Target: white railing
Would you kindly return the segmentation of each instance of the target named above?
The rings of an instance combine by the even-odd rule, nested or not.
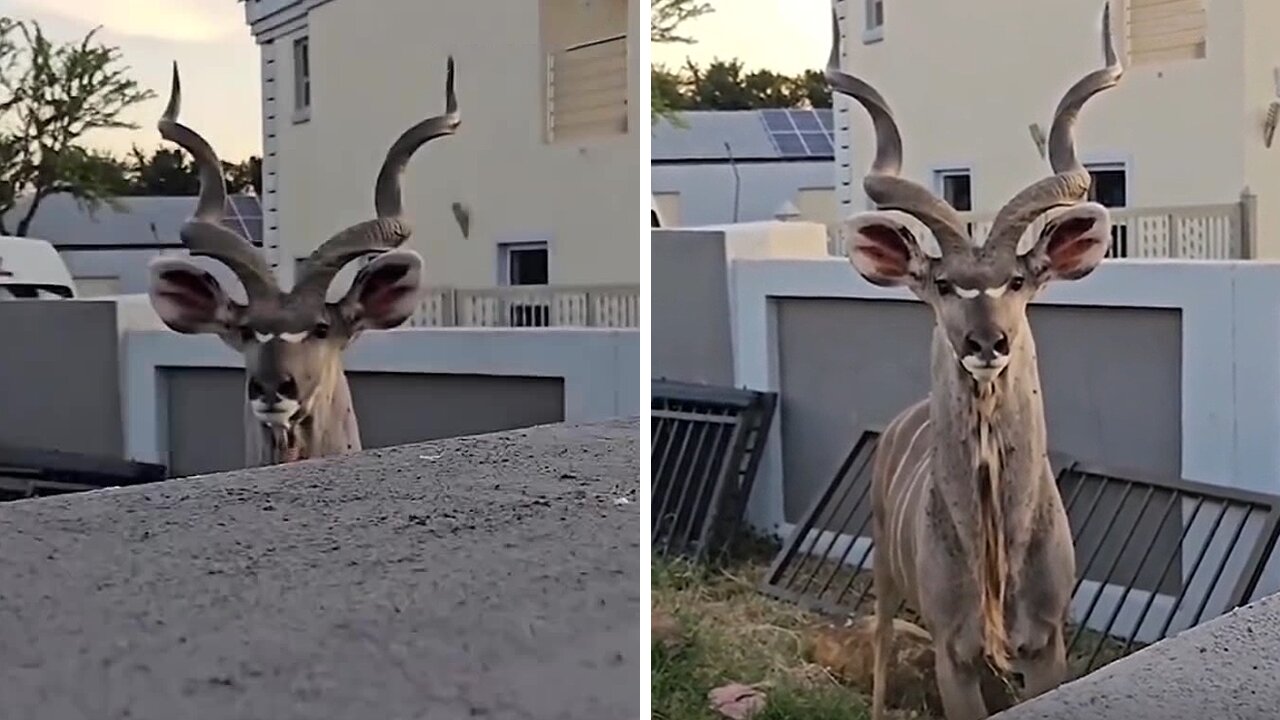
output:
[[[530,286],[472,289],[434,287],[426,289],[418,310],[407,325],[416,327],[593,327],[638,328],[640,316],[639,285],[601,285],[597,286]]]
[[[546,102],[546,131],[548,142],[587,136],[626,133],[628,119],[627,36],[622,34],[566,48],[547,56]]]
[[[1112,208],[1110,212],[1113,224],[1111,246],[1107,257],[1122,258],[1169,258],[1218,260],[1245,259],[1253,257],[1256,198],[1246,193],[1239,202],[1216,204],[1159,207]],[[960,214],[974,240],[980,243],[986,241],[995,213],[967,212]],[[1039,233],[1050,216],[1043,216],[1023,235],[1023,246]],[[842,244],[833,228],[829,245],[832,254],[844,255]],[[927,234],[922,225],[913,222],[918,233]]]

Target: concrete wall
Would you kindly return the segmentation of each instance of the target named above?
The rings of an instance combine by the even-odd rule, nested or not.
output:
[[[96,720],[100,718],[271,718],[275,720],[507,717],[545,718],[638,718],[641,697],[639,427],[632,421],[551,427],[435,442],[320,461],[0,505],[0,579],[6,610],[0,614],[0,672],[5,720]]]
[[[307,1],[277,12],[296,18],[286,21],[262,7],[247,8],[273,81],[264,92],[270,119],[266,147],[276,147],[277,157],[268,160],[268,230],[277,223],[285,277],[292,277],[291,258],[304,256],[332,233],[371,216],[372,187],[387,148],[402,131],[422,118],[443,112],[446,55],[455,55],[462,126],[457,136],[432,142],[415,157],[404,177],[405,211],[417,230],[409,245],[424,255],[428,284],[472,287],[497,284],[499,242],[548,241],[552,284],[636,283],[640,258],[634,230],[643,219],[639,206],[640,135],[648,125],[639,97],[640,2],[627,0],[629,23],[629,133],[581,142],[545,143],[545,55],[539,37],[539,3],[460,0],[426,3],[410,0],[381,2],[376,13],[357,0]],[[300,36],[309,36],[312,103],[309,122],[292,123],[292,43]],[[467,206],[471,213],[470,237],[464,237],[450,207],[455,201]],[[192,116],[186,121],[198,128],[201,120]]]
[[[0,325],[15,341],[0,344],[0,442],[167,463],[180,475],[240,467],[243,438],[243,375],[241,357],[211,336],[184,336],[163,328],[143,295],[108,301],[13,301],[0,303]],[[366,333],[344,357],[366,448],[557,422],[579,422],[638,416],[641,386],[638,329],[423,329]]]
[[[1044,326],[1039,356],[1053,419],[1076,418],[1051,431],[1070,449],[1119,466],[1170,470],[1187,479],[1266,492],[1280,492],[1280,447],[1266,439],[1280,433],[1280,319],[1280,264],[1268,262],[1125,261],[1108,261],[1085,281],[1055,284],[1043,292],[1033,310],[1034,321]],[[852,423],[847,416],[856,412],[872,423],[890,413],[889,406],[921,391],[920,368],[904,358],[899,368],[874,370],[893,380],[866,409],[798,405],[801,423],[791,426],[786,357],[794,364],[807,353],[829,360],[807,360],[831,387],[856,382],[857,360],[879,357],[864,334],[804,312],[802,304],[786,307],[793,299],[810,298],[831,304],[831,310],[886,334],[894,344],[918,343],[920,362],[927,349],[921,319],[910,329],[885,330],[887,319],[861,321],[849,301],[913,302],[907,290],[876,288],[864,280],[843,260],[738,260],[732,270],[735,384],[784,393],[752,503],[752,520],[764,528],[783,528],[790,509],[785,489],[796,482],[806,486],[819,480],[792,477],[788,469],[830,466],[823,478],[834,472],[835,447],[818,450],[812,443],[838,443],[837,438],[802,440],[800,454],[820,453],[808,459],[789,458],[788,427],[795,435],[809,412],[820,426],[812,431],[823,434],[832,422]],[[1125,396],[1147,404],[1125,409],[1101,394],[1118,393],[1126,381]],[[1169,401],[1175,372],[1180,403]],[[913,307],[896,309],[909,324]],[[1087,345],[1074,330],[1091,332]],[[1150,345],[1145,351],[1121,345]],[[804,502],[798,493],[789,502]]]
[[[1273,596],[1131,655],[1085,677],[997,715],[992,720],[1076,720],[1083,717],[1099,720],[1199,720],[1214,717],[1260,720],[1273,717],[1280,700],[1280,685],[1273,681],[1280,669],[1275,649],[1280,640],[1280,596]]]
[[[655,230],[651,232],[651,268],[650,315],[652,319],[651,378],[720,385],[734,385],[733,366],[734,329],[731,287],[734,261],[745,258],[815,258],[827,256],[825,228],[818,224],[802,222],[782,223],[773,222],[715,226],[694,230]]]
[[[639,331],[630,330],[574,329],[414,329],[370,333],[357,340],[344,357],[367,447],[559,421],[584,422],[639,415]],[[169,331],[137,331],[126,334],[124,361],[126,455],[132,459],[173,463],[178,471],[205,472],[233,466],[240,456],[244,421],[235,404],[241,397],[242,358],[213,337],[180,335]]]
[[[874,84],[890,103],[905,140],[904,175],[930,185],[935,170],[951,167],[971,168],[974,209],[993,212],[1023,186],[1048,173],[1027,128],[1037,122],[1047,131],[1056,104],[1069,85],[1102,63],[1099,30],[1102,2],[1064,0],[1018,3],[996,0],[937,4],[918,0],[886,3],[883,40],[864,44],[864,0],[839,0],[845,38],[843,65]],[[1131,207],[1235,202],[1246,185],[1258,193],[1263,228],[1273,226],[1280,203],[1280,186],[1261,140],[1261,120],[1275,91],[1272,73],[1280,54],[1271,39],[1280,27],[1280,13],[1271,0],[1204,1],[1207,21],[1206,58],[1129,66],[1120,86],[1091,100],[1077,129],[1077,144],[1084,162],[1122,162],[1127,166]],[[873,135],[866,112],[845,98],[837,98],[836,127],[846,213],[866,207],[860,183],[872,156]],[[1276,236],[1261,237],[1260,258],[1280,255]],[[1120,2],[1112,2],[1118,36],[1124,34]],[[920,57],[943,58],[940,62],[918,63]]]
[[[348,373],[364,448],[368,449],[555,423],[564,420],[564,387],[562,378],[360,372]],[[185,476],[243,468],[244,371],[234,368],[165,368],[161,369],[168,444],[167,463],[173,476]]]
[[[115,306],[112,302],[16,301],[0,302],[0,325],[5,337],[0,343],[0,443],[119,457],[124,451],[124,438],[121,426],[121,407],[119,349]]]
[[[781,399],[785,518],[796,523],[815,497],[826,486],[863,429],[883,427],[903,409],[929,393],[929,346],[934,316],[922,303],[808,298],[779,300],[776,304],[776,331]],[[1080,460],[1107,466],[1133,468],[1158,476],[1178,476],[1181,469],[1181,321],[1176,309],[1104,308],[1062,305],[1033,307],[1029,315],[1036,339],[1051,448]]]
[[[653,194],[678,193],[678,218],[663,218],[673,227],[691,227],[738,222],[771,221],[784,203],[791,202],[803,211],[801,190],[834,187],[834,169],[831,160],[809,162],[741,163],[736,167],[740,181],[737,218],[733,217],[735,184],[733,166],[723,162],[700,164],[654,164],[650,169]],[[814,214],[800,219],[827,224],[835,222],[838,217]]]
[[[666,379],[724,386],[733,384],[733,365],[728,293],[727,268],[724,232],[660,230],[651,232],[651,269],[652,285],[649,314],[652,319],[651,376],[655,379]]]

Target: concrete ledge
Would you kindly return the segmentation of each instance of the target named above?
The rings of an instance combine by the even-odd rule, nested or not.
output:
[[[0,714],[7,720],[189,719],[256,720],[519,718],[627,719],[640,713],[639,422],[632,420],[585,425],[561,425],[371,451],[345,458],[0,505]]]
[[[1032,701],[1026,702],[994,717],[1000,720],[1145,720],[1204,720],[1210,718],[1240,720],[1268,720],[1277,716],[1280,699],[1280,595],[1274,595],[1154,645]]]

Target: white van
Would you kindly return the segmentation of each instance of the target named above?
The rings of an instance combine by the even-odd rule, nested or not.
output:
[[[0,236],[0,300],[19,299],[71,299],[77,297],[74,281],[69,270],[53,245],[46,241],[22,237]]]

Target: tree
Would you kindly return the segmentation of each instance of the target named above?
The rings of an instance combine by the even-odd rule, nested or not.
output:
[[[129,195],[142,196],[182,196],[197,195],[199,190],[199,179],[196,166],[181,149],[157,148],[150,155],[135,145],[130,153],[129,166],[130,180]]]
[[[699,0],[652,0],[651,5],[651,42],[656,43],[670,43],[693,44],[696,40],[678,33],[679,27],[689,20],[714,12],[710,3]],[[671,104],[676,95],[671,92],[674,88],[670,82],[672,75],[661,66],[651,66],[651,122],[655,123],[660,118],[668,118],[672,123],[680,124],[677,112],[681,108]]]
[[[831,94],[821,71],[805,71],[793,77],[767,70],[746,71],[741,59],[725,60],[716,59],[703,68],[690,61],[677,73],[660,66],[652,72],[654,96],[661,98],[664,107],[673,111],[696,110],[741,110],[771,108],[831,108]]]
[[[677,33],[680,26],[687,21],[710,13],[714,11],[710,3],[697,0],[654,0],[651,4],[651,41],[658,43],[673,43],[694,44],[695,40]]]
[[[199,177],[196,165],[185,152],[176,148],[158,148],[149,155],[135,145],[130,154],[127,169],[129,180],[125,194],[137,196],[193,196],[199,193]],[[260,196],[262,185],[261,157],[254,156],[240,163],[222,162],[223,172],[229,194],[243,193],[251,188]]]
[[[252,156],[241,163],[231,163],[223,162],[224,174],[227,179],[228,192],[233,193],[243,193],[252,188],[255,194],[262,196],[262,159],[257,156]]]
[[[10,234],[4,217],[20,203],[25,203],[13,233],[25,236],[44,199],[55,194],[69,194],[91,211],[121,192],[123,176],[120,163],[106,154],[87,149],[81,143],[86,133],[96,130],[137,128],[120,117],[125,110],[154,96],[129,77],[117,48],[99,44],[95,39],[98,29],[89,32],[79,41],[57,46],[46,37],[38,23],[0,18],[0,145],[0,233]]]

